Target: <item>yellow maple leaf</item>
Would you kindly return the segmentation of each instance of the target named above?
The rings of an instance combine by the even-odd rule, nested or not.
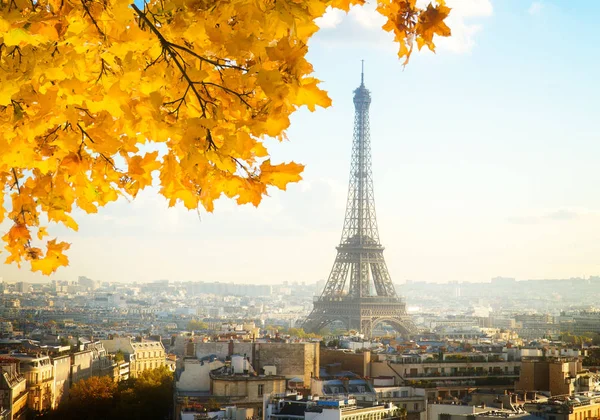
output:
[[[3,34],[4,44],[7,46],[19,46],[23,44],[30,44],[35,45],[39,44],[40,37],[29,33],[21,28],[14,28]]]
[[[306,105],[310,111],[314,111],[317,105],[325,108],[331,106],[331,100],[325,91],[321,90],[318,86],[319,80],[312,78],[304,78],[302,85],[299,89],[296,100],[299,105]]]
[[[47,231],[45,227],[39,227],[37,235],[38,239],[42,240],[44,237],[48,235]]]
[[[8,233],[9,240],[13,241],[17,241],[20,239],[30,240],[31,236],[29,230],[25,224],[19,223],[15,223],[11,228]]]
[[[431,51],[435,51],[435,46],[433,42],[433,36],[437,34],[437,35],[446,37],[451,35],[451,31],[444,21],[450,13],[451,9],[442,3],[434,6],[430,3],[425,11],[420,14],[418,23],[415,28],[417,36],[417,41],[419,49],[426,44]]]
[[[301,174],[305,166],[292,162],[272,166],[269,158],[260,165],[260,171],[259,179],[262,183],[275,186],[281,190],[285,190],[288,183],[293,182],[297,182],[302,179]]]
[[[12,103],[11,102],[12,96],[20,91],[20,86],[15,82],[7,82],[5,83],[0,83],[0,106],[6,106]]]
[[[349,11],[351,6],[356,5],[363,5],[365,2],[365,0],[335,0],[331,3],[331,7],[343,10],[347,12]]]
[[[64,253],[70,246],[70,244],[65,242],[56,242],[56,239],[48,241],[46,254],[44,258],[31,259],[31,266],[33,271],[41,271],[43,274],[48,275],[56,271],[59,267],[68,265],[69,261],[68,257]]]

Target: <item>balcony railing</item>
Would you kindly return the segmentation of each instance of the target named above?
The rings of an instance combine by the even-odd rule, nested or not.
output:
[[[480,372],[474,371],[470,372],[459,372],[451,373],[444,372],[430,373],[404,374],[403,376],[408,379],[409,378],[425,378],[434,380],[444,378],[466,378],[473,377],[471,378],[492,377],[518,377],[520,373],[508,372],[488,372],[482,371]]]
[[[482,360],[464,359],[448,360],[444,360],[428,359],[422,360],[415,357],[410,357],[405,360],[404,358],[392,359],[386,359],[385,361],[396,364],[450,364],[454,363],[465,364],[492,363],[520,363],[518,362],[503,360],[488,360],[490,361]]]

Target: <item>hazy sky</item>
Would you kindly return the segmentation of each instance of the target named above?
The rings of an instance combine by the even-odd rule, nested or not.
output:
[[[53,279],[75,280],[79,274],[106,281],[149,281],[157,279],[271,283],[287,280],[312,282],[327,278],[333,262],[342,227],[350,160],[353,116],[352,91],[360,82],[360,59],[366,59],[366,84],[372,93],[371,120],[376,205],[381,238],[392,280],[461,281],[486,281],[498,275],[522,278],[558,278],[600,274],[600,148],[599,121],[600,97],[597,19],[600,1],[447,0],[453,10],[450,21],[453,38],[438,41],[438,54],[416,54],[404,70],[390,36],[379,29],[381,21],[370,7],[353,9],[349,14],[328,14],[321,23],[324,28],[311,42],[309,57],[333,100],[333,107],[313,113],[303,110],[294,115],[288,142],[272,146],[273,159],[306,163],[305,180],[283,193],[275,189],[258,209],[221,200],[214,214],[195,214],[180,207],[168,209],[166,202],[149,190],[132,203],[120,201],[93,215],[77,215],[81,230],[77,234],[53,227],[49,232],[72,243],[70,268],[60,269]],[[5,264],[0,269],[4,281],[47,279]]]

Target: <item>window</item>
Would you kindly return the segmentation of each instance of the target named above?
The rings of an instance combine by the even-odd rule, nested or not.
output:
[[[258,387],[258,396],[262,396],[264,392],[264,386],[263,384],[259,384]]]
[[[414,403],[414,410],[417,411],[419,410],[419,405],[418,403]]]

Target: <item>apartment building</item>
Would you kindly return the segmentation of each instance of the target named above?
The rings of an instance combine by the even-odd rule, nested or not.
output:
[[[166,361],[166,354],[164,346],[161,341],[139,340],[135,340],[130,337],[117,337],[107,340],[101,340],[102,344],[108,353],[114,354],[120,351],[125,355],[125,361],[129,363],[129,377],[136,377],[143,371],[157,368],[165,365]]]
[[[579,376],[584,376],[587,372],[582,370],[582,362],[577,358],[560,358],[536,359],[525,359],[521,361],[521,370],[519,379],[515,385],[515,388],[520,391],[545,391],[550,393],[550,395],[569,395],[579,391],[578,385],[584,381],[578,381]]]
[[[266,412],[264,418],[266,420],[346,420],[376,420],[389,419],[391,420],[403,418],[401,409],[392,403],[361,405],[354,398],[347,396],[303,398],[299,395],[293,394],[291,395],[280,395],[270,399],[267,404]]]
[[[54,373],[52,361],[48,355],[19,353],[14,353],[10,356],[20,362],[19,368],[21,373],[25,378],[28,392],[28,406],[34,411],[41,411],[51,409],[54,401],[53,395],[54,381]]]
[[[0,396],[1,406],[8,410],[4,417],[8,420],[23,420],[26,418],[28,393],[26,380],[24,376],[19,373],[19,361],[14,359],[4,358],[0,360]]]
[[[600,416],[600,393],[593,393],[587,392],[564,396],[554,397],[542,402],[524,404],[524,409],[530,413],[547,420],[597,420]]]
[[[289,379],[298,378],[302,380],[304,384],[310,384],[311,377],[318,375],[320,359],[320,342],[312,342],[289,343],[281,342],[242,342],[230,340],[232,341],[202,342],[195,343],[197,359],[201,359],[207,356],[214,355],[223,359],[234,354],[245,355],[259,374],[271,366],[277,366],[277,374],[284,376]]]

